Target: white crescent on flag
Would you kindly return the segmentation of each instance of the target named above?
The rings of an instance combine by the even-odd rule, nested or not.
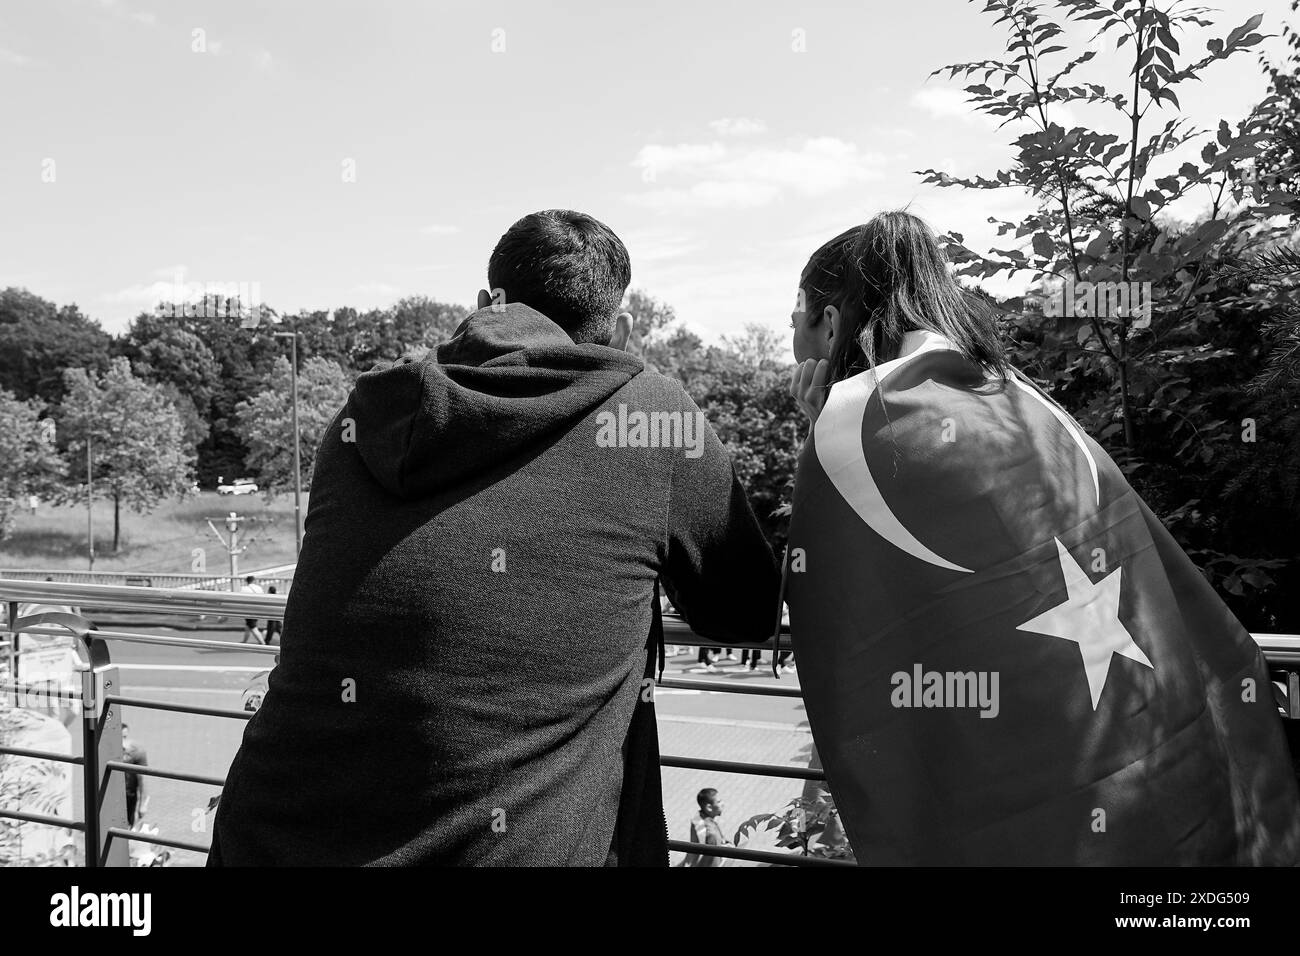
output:
[[[872,475],[865,457],[862,436],[863,419],[871,397],[885,380],[905,364],[926,353],[955,347],[945,338],[930,331],[914,331],[904,335],[900,357],[836,383],[830,392],[814,427],[815,449],[820,464],[837,491],[871,529],[899,549],[918,559],[942,568],[968,573],[972,570],[945,559],[921,543],[890,509]],[[1083,439],[1066,414],[1013,374],[1009,379],[1049,410],[1061,423],[1082,451],[1088,463],[1099,504],[1100,489],[1096,462]]]

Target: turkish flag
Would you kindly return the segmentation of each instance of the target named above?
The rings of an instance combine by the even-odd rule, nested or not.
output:
[[[791,629],[810,726],[837,806],[859,862],[868,865],[1166,865],[1295,864],[1300,861],[1300,804],[1265,663],[1258,647],[1104,452],[1069,416],[1023,376],[990,377],[935,334],[915,331],[906,337],[901,357],[834,385],[798,464],[787,561]]]

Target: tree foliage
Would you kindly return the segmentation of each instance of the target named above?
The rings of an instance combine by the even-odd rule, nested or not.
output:
[[[1096,28],[1092,43],[1115,39],[1114,57],[1129,57],[1132,89],[1115,92],[1078,78],[1075,72],[1097,56],[1096,50],[1070,51],[1062,25],[1037,0],[987,0],[983,9],[1008,30],[1003,58],[955,64],[935,72],[983,80],[966,86],[974,110],[1031,128],[1014,141],[1015,163],[989,177],[957,177],[931,169],[920,172],[927,183],[981,189],[1022,188],[1040,200],[1039,209],[1017,223],[989,220],[1024,245],[979,254],[965,247],[960,235],[949,235],[948,250],[961,275],[979,279],[1028,271],[1043,281],[1048,295],[1060,295],[1053,282],[1150,284],[1154,319],[1128,309],[1094,310],[1076,317],[1070,332],[1088,365],[1106,369],[1116,380],[1124,445],[1135,444],[1132,392],[1143,361],[1160,356],[1164,337],[1189,319],[1215,284],[1205,271],[1206,256],[1230,242],[1258,242],[1267,216],[1291,211],[1274,183],[1249,175],[1249,166],[1268,140],[1268,122],[1259,110],[1234,125],[1223,119],[1211,138],[1182,117],[1179,91],[1213,65],[1263,42],[1258,14],[1220,38],[1210,39],[1205,56],[1185,54],[1177,37],[1190,27],[1213,27],[1204,8],[1146,0],[1057,0],[1051,5],[1065,17]],[[1195,229],[1181,230],[1159,218],[1171,205],[1199,187],[1211,190],[1211,213]],[[1114,129],[1063,128],[1054,118],[1059,107],[1098,107],[1115,115]],[[1203,141],[1198,157],[1191,158],[1192,145]]]
[[[785,361],[786,345],[774,331],[757,324],[747,325],[739,336],[724,337],[719,345],[706,346],[699,336],[678,324],[673,308],[635,289],[623,307],[634,315],[635,325],[628,349],[643,358],[649,366],[679,381],[699,406],[729,450],[739,476],[773,546],[780,552],[786,540],[788,507],[804,420],[788,390],[792,367]]]
[[[41,402],[37,400],[21,401],[8,391],[0,390],[0,542],[11,532],[15,512],[31,494],[40,497],[56,495],[66,471],[55,444],[56,428],[53,420],[41,416]]]
[[[82,314],[75,304],[60,307],[24,289],[10,287],[0,292],[0,387],[11,392],[19,399],[39,398],[45,403],[57,402],[63,393],[62,369],[79,367],[102,371],[107,365],[110,337],[91,319]]]
[[[164,499],[185,495],[193,485],[193,449],[185,444],[182,419],[163,388],[134,376],[126,357],[115,357],[103,375],[80,368],[64,370],[64,397],[59,414],[59,434],[66,437],[65,451],[69,472],[80,484],[68,489],[68,497],[82,498],[87,493],[84,482],[87,438],[91,442],[92,483],[114,502],[113,551],[120,550],[120,511],[122,504],[139,513],[148,513]]]
[[[293,491],[293,452],[292,379],[290,361],[282,356],[275,361],[267,387],[236,406],[237,429],[244,444],[249,449],[248,464],[257,474],[262,489],[269,495]],[[336,362],[315,356],[302,362],[298,377],[298,412],[302,488],[310,487],[316,451],[327,428],[346,400],[351,388],[351,378]]]
[[[1184,48],[1188,29],[1214,27],[1204,8],[1145,0],[1054,0],[988,0],[983,9],[1008,30],[1003,58],[951,65],[937,72],[976,80],[965,87],[975,108],[1029,130],[1014,139],[1009,167],[984,176],[956,177],[933,169],[920,172],[928,183],[976,189],[1022,188],[1038,200],[1037,209],[1017,223],[991,220],[1011,243],[982,254],[967,247],[959,233],[946,236],[948,254],[967,281],[1028,272],[1034,295],[1002,303],[1012,361],[1041,382],[1103,444],[1246,624],[1261,631],[1300,626],[1300,574],[1294,542],[1300,533],[1300,490],[1293,464],[1300,452],[1300,421],[1295,390],[1279,386],[1260,392],[1246,388],[1269,354],[1268,325],[1285,307],[1285,289],[1225,280],[1220,272],[1260,251],[1287,245],[1294,235],[1295,196],[1266,160],[1278,103],[1271,97],[1240,121],[1221,120],[1213,131],[1194,130],[1181,115],[1181,100],[1213,65],[1261,43],[1259,15],[1209,40],[1202,56]],[[1126,57],[1131,86],[1118,92],[1075,76],[1113,40],[1109,56]],[[1115,116],[1113,129],[1064,128],[1054,118],[1066,104]],[[1148,288],[1151,309],[1103,308],[1097,289]],[[1095,29],[1088,49],[1071,49],[1063,27],[1048,11]],[[1191,194],[1203,195],[1207,209],[1187,225],[1172,213],[1173,205]]]

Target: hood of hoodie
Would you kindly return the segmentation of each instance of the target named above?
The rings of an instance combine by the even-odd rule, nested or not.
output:
[[[418,498],[448,490],[524,452],[589,414],[646,367],[640,359],[608,346],[574,343],[558,324],[521,303],[477,310],[462,323],[453,338],[419,361],[363,373],[357,380],[344,413],[354,419],[356,447],[368,470],[388,492],[404,498]]]

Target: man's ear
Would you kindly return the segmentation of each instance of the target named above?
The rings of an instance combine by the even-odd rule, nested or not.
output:
[[[630,313],[624,312],[616,316],[615,328],[609,343],[609,347],[620,350],[624,350],[630,337],[633,327],[633,317]]]
[[[481,310],[492,304],[492,296],[487,290],[479,289],[477,296],[477,309]]]

